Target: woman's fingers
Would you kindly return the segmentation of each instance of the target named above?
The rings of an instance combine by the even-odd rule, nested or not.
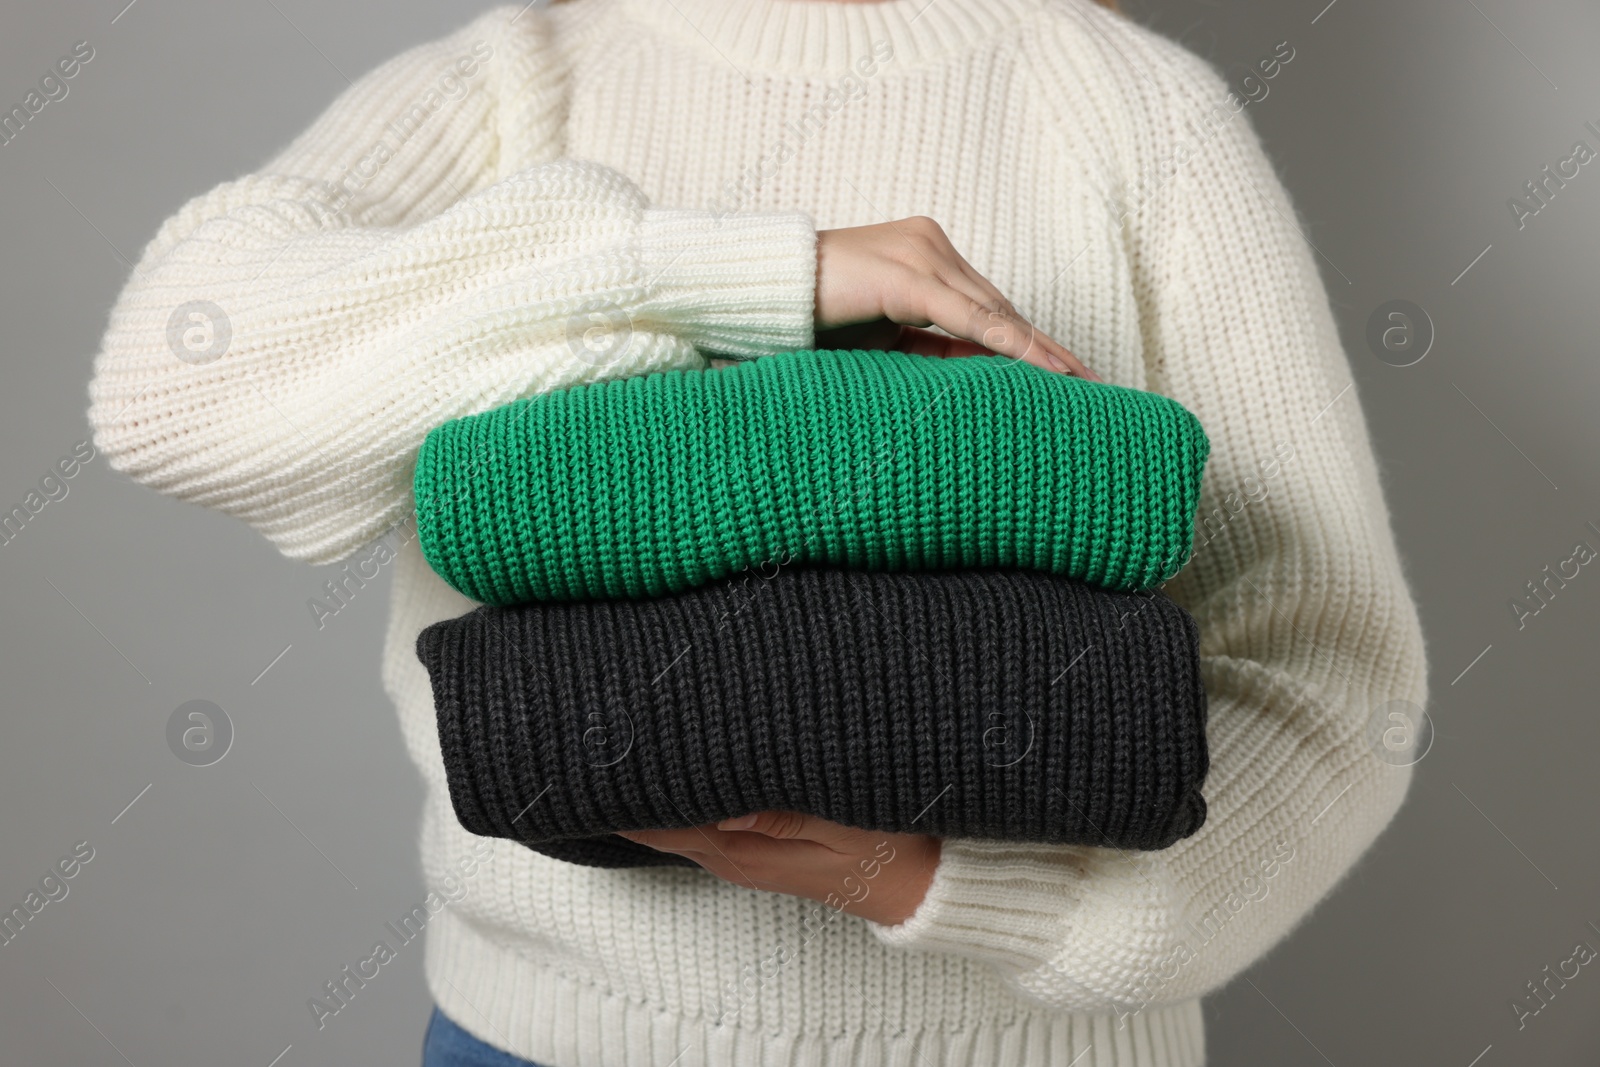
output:
[[[1004,323],[1012,323],[1025,330],[1029,336],[1068,367],[1071,373],[1095,381],[1103,381],[1063,345],[1037,329],[1022,316],[1007,297],[952,247],[951,253],[964,275],[980,292],[979,301],[990,315]]]
[[[976,311],[966,336],[996,352],[1060,373],[1066,373],[1097,382],[1104,381],[1066,348],[1013,310],[985,306]]]
[[[899,924],[914,914],[928,894],[943,850],[939,839],[928,835],[861,830],[795,811],[760,811],[693,828],[621,832],[620,837],[690,857],[711,875],[744,888],[777,892],[817,901],[835,910],[859,915],[885,925]],[[698,840],[704,851],[688,848]]]
[[[1101,380],[1059,342],[1040,331],[1020,315],[1007,297],[964,259],[934,220],[918,217],[880,225],[821,231],[818,236],[818,275],[816,293],[816,325],[820,336],[844,327],[872,326],[880,321],[911,328],[938,326],[958,343],[938,342],[931,333],[893,333],[879,326],[856,335],[875,338],[873,347],[913,344],[929,355],[968,355],[991,352],[1028,362],[1047,370]]]
[[[738,854],[749,854],[760,849],[758,839],[789,841],[802,840],[836,848],[855,843],[870,833],[794,811],[771,810],[728,818],[716,823],[683,828],[651,830],[616,831],[619,836],[661,851],[731,860]]]
[[[921,315],[927,322],[993,352],[1032,364],[1046,370],[1100,380],[1068,351],[1018,316],[979,303],[968,294],[947,286],[936,286],[923,293],[925,305]]]
[[[1063,345],[1038,329],[1020,314],[1008,298],[952,247],[949,253],[959,270],[954,287],[973,298],[982,308],[968,333],[980,333],[973,340],[993,350],[1058,372],[1069,373],[1094,381],[1102,381]],[[990,340],[996,341],[1001,347],[990,344]]]
[[[1055,369],[1066,368],[1066,372],[1090,381],[1103,382],[1102,378],[1090,369],[1069,350],[1051,337],[1037,330],[1030,324],[1022,320],[1028,335],[1028,352],[1037,351],[1042,352],[1046,360]],[[1035,362],[1025,353],[1021,358]]]

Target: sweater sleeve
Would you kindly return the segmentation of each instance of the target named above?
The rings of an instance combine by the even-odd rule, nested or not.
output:
[[[1058,1008],[1128,1016],[1149,1004],[1187,999],[1215,990],[1253,963],[1328,894],[1397,812],[1412,772],[1379,759],[1368,742],[1368,718],[1390,701],[1425,701],[1424,647],[1419,622],[1398,562],[1371,450],[1328,299],[1302,225],[1247,116],[1236,113],[1206,141],[1197,136],[1201,114],[1230,95],[1222,78],[1204,61],[1155,35],[1125,33],[1120,57],[1151,76],[1127,79],[1156,154],[1185,141],[1193,151],[1151,201],[1127,218],[1123,237],[1133,265],[1150,387],[1174,397],[1196,413],[1212,439],[1192,560],[1166,590],[1198,619],[1209,716],[1208,820],[1198,833],[1163,851],[1135,854],[1090,847],[1037,847],[947,840],[929,894],[902,925],[872,927],[887,944],[962,954],[988,963],[1025,996]]]
[[[96,443],[116,468],[161,491],[251,522],[289,557],[324,563],[339,560],[405,518],[411,508],[411,466],[426,431],[444,421],[567,384],[702,364],[705,351],[744,359],[810,344],[815,280],[815,229],[805,213],[727,214],[653,207],[628,179],[608,168],[563,157],[564,72],[548,15],[509,7],[492,9],[456,33],[389,60],[346,90],[315,123],[262,169],[190,200],[151,240],[112,311],[90,385],[90,418]]]

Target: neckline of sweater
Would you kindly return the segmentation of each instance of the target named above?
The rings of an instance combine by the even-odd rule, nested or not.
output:
[[[711,51],[742,72],[828,73],[849,71],[868,59],[890,63],[896,69],[919,66],[983,45],[1027,21],[1047,0],[881,0],[857,3],[812,0],[616,0],[632,22],[647,23],[663,33]]]

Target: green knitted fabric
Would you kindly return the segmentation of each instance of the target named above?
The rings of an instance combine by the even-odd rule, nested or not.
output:
[[[884,571],[1013,566],[1051,572],[1119,591],[1147,589],[1173,576],[1187,557],[1208,441],[1195,417],[1171,399],[1129,388],[1091,383],[998,356],[943,359],[891,352],[801,350],[716,369],[679,370],[593,383],[530,398],[434,428],[420,450],[415,478],[419,541],[427,561],[446,582],[475,601],[503,605],[530,601],[647,597],[690,588],[746,569],[798,561]]]

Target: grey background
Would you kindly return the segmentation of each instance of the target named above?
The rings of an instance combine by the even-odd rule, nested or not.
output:
[[[1519,1032],[1509,1001],[1583,939],[1600,948],[1600,869],[1595,837],[1600,568],[1588,568],[1520,632],[1507,601],[1599,524],[1595,290],[1600,164],[1589,166],[1519,233],[1506,200],[1600,125],[1600,10],[1590,0],[1218,1],[1136,0],[1129,12],[1228,68],[1290,41],[1298,55],[1249,110],[1309,226],[1340,321],[1429,641],[1436,740],[1399,819],[1335,894],[1289,940],[1207,1004],[1213,1064],[1594,1064],[1600,1057],[1600,967],[1589,966]],[[419,946],[411,946],[319,1034],[305,1001],[423,894],[413,843],[421,793],[377,677],[385,592],[373,586],[317,633],[304,606],[325,576],[284,560],[246,526],[138,488],[96,459],[0,555],[5,640],[0,648],[0,902],[11,906],[81,839],[96,856],[0,956],[0,1060],[32,1064],[238,1065],[303,1064],[414,1064],[427,1011]],[[355,77],[409,45],[453,30],[483,6],[421,0],[235,3],[118,1],[10,6],[0,18],[0,100],[9,108],[79,39],[97,56],[0,156],[5,389],[0,390],[0,503],[9,509],[87,432],[85,382],[107,311],[143,242],[186,198],[259,165]],[[1365,347],[1367,315],[1394,297],[1423,305],[1438,328],[1433,351],[1415,367],[1387,367]],[[187,767],[166,748],[165,722],[181,702],[216,700],[235,723],[235,748],[213,768]]]

